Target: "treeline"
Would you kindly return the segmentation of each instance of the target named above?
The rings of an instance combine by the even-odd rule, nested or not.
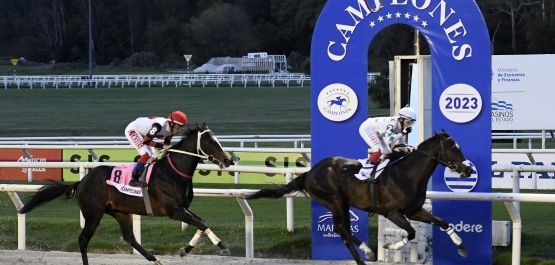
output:
[[[325,0],[151,0],[91,0],[91,20],[93,43],[93,62],[99,65],[117,64],[124,60],[135,57],[146,58],[137,64],[167,62],[184,63],[183,54],[193,54],[192,63],[199,65],[211,58],[228,56],[239,57],[251,52],[263,52],[286,55],[291,66],[299,70],[310,54],[312,32],[320,12],[325,4]],[[0,0],[0,55],[25,58],[30,61],[43,62],[88,62],[89,0]],[[494,54],[532,54],[555,53],[555,0],[477,0],[488,26]],[[414,31],[410,26],[396,25],[380,32],[369,47],[369,57],[391,60],[396,54],[414,54]],[[426,53],[425,44],[422,53]]]

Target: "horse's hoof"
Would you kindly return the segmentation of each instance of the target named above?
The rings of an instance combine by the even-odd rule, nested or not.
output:
[[[459,248],[458,253],[463,257],[467,258],[467,252],[463,244],[461,243],[459,246]]]
[[[180,248],[179,251],[179,256],[182,257],[186,256],[188,254],[185,252],[185,248]]]
[[[190,245],[188,245],[188,246],[184,248],[180,248],[179,253],[180,257],[183,257],[187,255],[194,247]]]
[[[220,251],[220,255],[225,256],[229,256],[231,254],[229,250],[230,249],[224,248],[226,249],[221,249]]]
[[[162,265],[165,263],[161,260],[156,260],[154,264],[155,265]]]
[[[370,261],[376,261],[376,258],[374,253],[372,252],[367,252],[369,253],[365,253],[365,257]]]
[[[389,249],[391,245],[391,243],[387,243],[383,245],[384,250],[385,249]]]

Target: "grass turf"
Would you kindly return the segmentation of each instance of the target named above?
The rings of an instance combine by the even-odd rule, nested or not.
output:
[[[193,88],[183,87],[119,88],[31,89],[0,89],[0,103],[3,107],[4,112],[0,119],[0,136],[103,136],[123,135],[123,130],[127,124],[138,116],[166,115],[177,108],[187,113],[191,124],[206,122],[217,135],[252,134],[310,134],[310,87],[274,88],[237,88],[221,87]],[[307,199],[295,199],[295,234],[287,233],[285,227],[285,201],[259,200],[251,202],[255,215],[255,256],[260,257],[278,257],[304,259],[310,258],[310,207]],[[50,205],[37,209],[27,217],[28,249],[78,251],[77,237],[80,232],[77,205],[72,202],[54,202]],[[549,203],[522,203],[523,235],[522,252],[524,264],[547,264],[544,259],[555,259],[552,220],[555,212]],[[207,221],[214,232],[228,244],[234,255],[244,256],[244,217],[234,199],[196,197],[191,209]],[[176,232],[180,227],[180,223],[164,218],[143,218],[143,242],[146,247],[160,252],[173,254],[193,236],[194,229],[190,228],[184,232]],[[122,240],[116,222],[108,216],[103,221],[97,233],[91,242],[90,252],[130,252],[131,248]],[[0,193],[0,248],[17,249],[15,209],[6,193]],[[510,257],[511,246],[493,248],[495,264],[510,264],[502,261]],[[503,203],[493,202],[493,220],[510,220]],[[217,249],[205,238],[194,253],[215,254]],[[370,109],[368,115],[386,115],[388,110]],[[494,144],[494,148],[512,148],[512,144]],[[376,227],[377,217],[371,217],[371,227]],[[375,235],[375,230],[371,229],[370,233]],[[549,191],[534,191],[544,193]]]

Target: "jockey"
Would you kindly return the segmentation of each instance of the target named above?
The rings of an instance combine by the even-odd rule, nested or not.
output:
[[[391,148],[397,144],[406,144],[406,135],[412,131],[412,125],[417,117],[416,113],[411,107],[404,107],[399,111],[398,116],[388,117],[369,118],[359,126],[359,132],[364,141],[367,143],[372,152],[372,153],[363,168],[366,168],[377,165],[379,161],[386,159],[388,155],[392,153]]]
[[[173,111],[167,119],[162,117],[139,117],[128,125],[125,130],[126,137],[137,150],[141,156],[135,166],[132,173],[132,179],[129,184],[131,186],[145,186],[146,183],[142,183],[139,179],[144,169],[145,164],[149,160],[151,156],[155,154],[154,148],[162,149],[166,150],[170,149],[170,143],[173,136],[181,131],[188,122],[187,116],[182,111]],[[163,144],[155,142],[153,138],[164,138]]]

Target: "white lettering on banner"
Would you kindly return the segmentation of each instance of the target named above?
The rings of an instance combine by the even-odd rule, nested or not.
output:
[[[318,232],[334,232],[334,225],[328,224],[318,224],[317,229]],[[351,225],[350,229],[351,233],[358,233],[360,230],[358,225]],[[326,237],[325,234],[324,237]]]
[[[47,159],[45,158],[30,158],[30,159],[26,157],[20,156],[16,162],[47,162]],[[46,169],[44,168],[32,168],[32,172],[46,172]],[[22,171],[20,172],[26,173],[28,172],[28,168],[22,168]]]
[[[352,23],[347,25],[343,24],[334,24],[339,35],[340,40],[330,40],[327,49],[327,54],[330,59],[334,61],[341,61],[347,54],[348,43],[352,35],[361,21],[370,16],[370,14],[379,12],[383,7],[380,0],[373,1],[376,8],[372,9],[367,5],[365,0],[357,0],[357,9],[349,5],[345,10],[352,20]],[[468,33],[462,20],[459,19],[450,24],[445,25],[456,11],[453,8],[449,8],[449,13],[447,13],[447,4],[444,0],[440,0],[438,4],[434,6],[432,10],[427,13],[431,18],[435,18],[436,12],[439,11],[439,26],[443,27],[444,32],[447,39],[452,46],[452,58],[459,61],[472,56],[472,46],[466,43],[458,44]],[[394,18],[392,14],[377,17],[377,23],[381,23],[387,19],[409,19],[413,17],[414,21],[422,20],[422,26],[426,27],[429,23],[417,15],[411,14],[407,12],[404,16],[396,13]],[[427,9],[432,7],[432,0],[424,0],[420,6],[417,0],[411,0],[410,3],[417,11]],[[409,1],[391,0],[390,6],[405,6],[409,5]],[[376,21],[371,21],[370,26],[373,27],[376,25]],[[334,48],[338,42],[342,48]]]
[[[482,233],[483,231],[483,226],[480,224],[466,224],[461,220],[459,223],[455,224],[450,223],[449,226],[452,229],[456,232],[459,233],[463,232],[468,233]],[[441,228],[440,229],[442,231],[446,231]]]

